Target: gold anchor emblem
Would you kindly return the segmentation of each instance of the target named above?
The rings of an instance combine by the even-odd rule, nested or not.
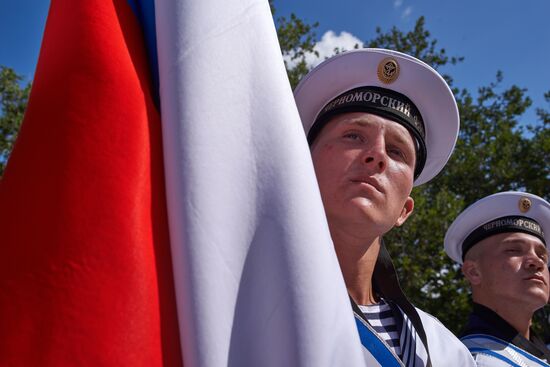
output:
[[[532,205],[532,204],[530,199],[526,197],[522,197],[519,201],[519,210],[523,213],[525,213],[529,211]]]
[[[380,62],[378,66],[377,74],[379,79],[382,83],[389,84],[393,82],[398,78],[400,69],[399,70],[399,65],[395,59],[391,58],[386,58]]]

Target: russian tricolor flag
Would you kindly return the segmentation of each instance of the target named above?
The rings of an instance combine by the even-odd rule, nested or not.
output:
[[[285,366],[357,366],[365,364],[344,284],[333,250],[307,146],[286,75],[267,1],[259,0],[198,1],[52,0],[29,105],[20,134],[0,186],[0,366],[182,366]]]

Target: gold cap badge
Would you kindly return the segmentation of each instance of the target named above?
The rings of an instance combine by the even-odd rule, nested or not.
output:
[[[380,62],[378,66],[377,74],[379,79],[382,83],[389,84],[393,82],[398,78],[400,69],[399,70],[399,65],[395,59],[391,58],[386,58]]]
[[[532,204],[530,199],[526,197],[522,197],[519,201],[519,210],[523,213],[525,213],[529,211],[531,207]]]

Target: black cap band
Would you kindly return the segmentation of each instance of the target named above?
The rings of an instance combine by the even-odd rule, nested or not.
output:
[[[488,237],[499,233],[520,232],[533,235],[538,238],[546,245],[544,238],[544,234],[540,225],[534,220],[530,218],[521,216],[507,216],[498,218],[484,224],[473,231],[464,241],[462,247],[462,259],[464,260],[465,255],[475,244]]]
[[[338,96],[329,102],[320,112],[308,133],[308,142],[311,145],[319,133],[329,120],[336,115],[349,112],[366,112],[390,119],[404,126],[412,135],[416,143],[416,164],[414,178],[416,179],[420,174],[424,166],[426,159],[425,131],[423,119],[418,109],[410,99],[403,94],[384,88],[371,86],[369,87],[360,87],[346,92]]]

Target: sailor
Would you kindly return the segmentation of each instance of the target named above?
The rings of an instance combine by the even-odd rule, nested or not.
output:
[[[474,356],[478,366],[504,367],[509,366],[550,366],[550,350],[530,329],[533,313],[548,303],[550,292],[548,262],[548,247],[550,243],[550,204],[538,196],[521,192],[501,192],[481,199],[462,212],[451,225],[445,236],[445,249],[448,255],[462,266],[462,271],[471,286],[474,305],[461,339]]]
[[[310,150],[331,235],[350,298],[367,366],[475,366],[473,359],[463,344],[434,317],[414,307],[407,299],[400,288],[394,267],[381,237],[395,226],[401,226],[413,212],[414,202],[410,195],[413,186],[428,182],[444,167],[454,148],[459,128],[459,116],[455,99],[444,79],[428,65],[417,59],[399,52],[380,49],[362,49],[340,54],[323,62],[302,79],[295,91],[295,99],[310,146]]]

